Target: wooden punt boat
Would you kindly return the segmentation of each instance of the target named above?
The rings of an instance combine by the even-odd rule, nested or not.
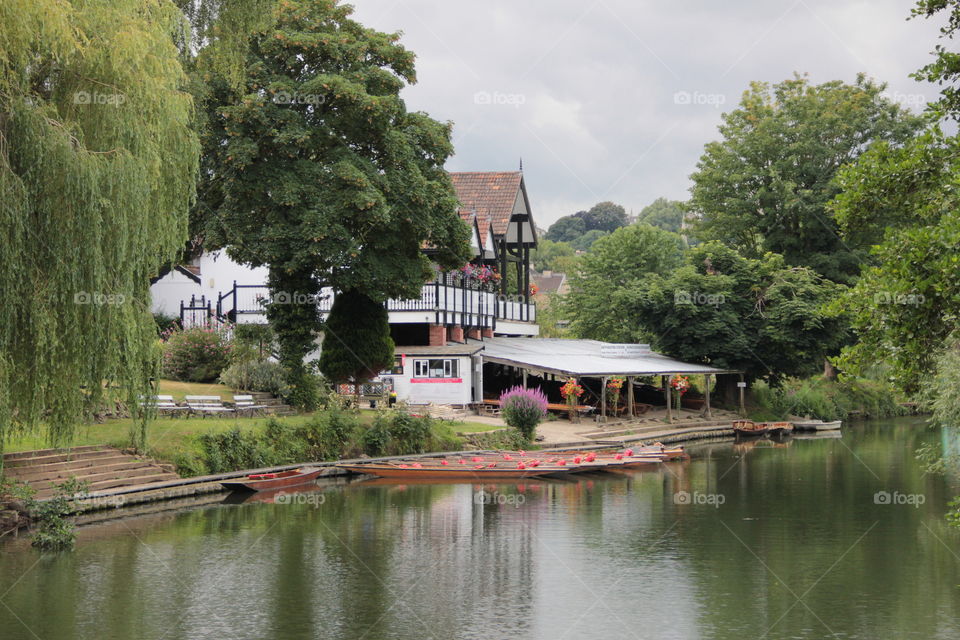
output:
[[[223,487],[230,490],[251,491],[257,491],[272,490],[301,485],[314,481],[322,473],[322,469],[317,467],[305,467],[297,469],[275,473],[253,474],[243,478],[220,482]]]
[[[796,430],[803,431],[829,431],[841,429],[842,420],[829,421],[815,420],[805,420],[793,422],[793,426]]]
[[[768,431],[768,427],[767,423],[755,423],[749,420],[737,420],[739,421],[734,421],[732,427],[736,436],[743,437],[757,437],[765,435]]]
[[[357,473],[375,475],[382,478],[407,479],[443,479],[456,480],[517,479],[528,478],[568,471],[562,467],[553,465],[545,466],[528,467],[521,469],[514,467],[494,467],[474,465],[422,465],[418,467],[386,463],[361,463],[348,465],[337,465],[342,469]]]
[[[790,422],[774,422],[769,424],[768,429],[768,434],[776,436],[785,435],[791,433],[794,427]]]

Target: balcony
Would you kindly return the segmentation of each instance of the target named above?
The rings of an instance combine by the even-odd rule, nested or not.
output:
[[[511,330],[504,333],[537,333],[526,328],[536,322],[536,305],[510,296],[448,282],[430,282],[422,286],[420,299],[390,299],[386,303],[391,323],[421,323],[464,326],[463,327],[498,329],[498,322]],[[196,324],[198,315],[236,322],[257,322],[265,318],[266,303],[287,304],[301,304],[314,300],[322,314],[330,313],[334,295],[330,288],[323,289],[318,296],[300,300],[297,294],[278,292],[271,297],[268,286],[234,284],[233,288],[219,296],[214,310],[212,301],[193,301],[188,305],[181,305],[181,319],[188,325]]]

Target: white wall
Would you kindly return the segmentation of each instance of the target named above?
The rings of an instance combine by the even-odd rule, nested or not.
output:
[[[162,313],[166,315],[179,317],[181,301],[189,302],[191,295],[201,296],[201,286],[179,271],[173,270],[150,287],[153,313]]]
[[[267,285],[268,269],[264,267],[250,267],[236,263],[227,255],[225,249],[209,253],[205,253],[201,256],[199,261],[202,293],[208,296],[217,296],[232,289],[234,281],[243,285]]]
[[[202,254],[195,263],[200,269],[200,284],[196,283],[181,272],[173,270],[151,286],[152,308],[153,312],[179,316],[180,301],[189,302],[192,295],[198,297],[205,295],[214,309],[220,295],[232,289],[235,280],[238,284],[253,285],[266,285],[268,270],[264,267],[253,268],[236,263],[221,249],[220,251]]]
[[[383,376],[383,378],[393,378],[394,386],[398,399],[417,404],[432,402],[438,404],[467,404],[473,402],[472,391],[473,372],[472,356],[437,356],[419,355],[408,355],[404,358],[403,375]],[[457,359],[460,378],[413,382],[413,359],[435,359],[437,358],[450,359]],[[402,347],[397,347],[397,355],[402,355]]]

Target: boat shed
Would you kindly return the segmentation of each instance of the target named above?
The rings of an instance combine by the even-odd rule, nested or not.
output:
[[[596,378],[601,380],[601,413],[606,414],[606,385],[609,377],[618,376],[626,377],[627,388],[632,390],[635,377],[660,377],[667,395],[669,378],[675,375],[705,375],[705,414],[710,417],[710,377],[723,374],[743,374],[739,371],[722,369],[700,364],[687,363],[653,352],[647,344],[616,344],[592,340],[510,337],[495,337],[482,339],[483,350],[477,354],[486,363],[494,363],[513,367],[521,372],[525,387],[529,374],[545,377]],[[633,413],[633,393],[627,393],[628,412]],[[668,396],[666,402],[669,416],[671,404]],[[741,386],[741,409],[743,404],[743,395]]]

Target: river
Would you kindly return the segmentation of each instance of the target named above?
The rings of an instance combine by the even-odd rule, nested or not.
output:
[[[103,639],[453,639],[812,638],[960,638],[960,531],[944,523],[947,502],[960,492],[960,475],[927,476],[913,454],[920,444],[936,442],[957,450],[957,431],[928,428],[919,418],[846,425],[841,437],[736,445],[728,441],[689,446],[692,460],[651,471],[497,485],[352,483],[287,497],[284,503],[213,504],[81,527],[75,552],[40,555],[20,539],[0,546],[0,636],[3,640],[80,638]]]

